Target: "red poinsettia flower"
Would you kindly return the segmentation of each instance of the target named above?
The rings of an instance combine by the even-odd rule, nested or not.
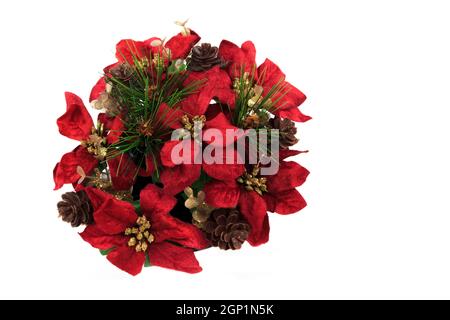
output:
[[[277,104],[272,112],[278,116],[300,122],[304,122],[312,118],[301,113],[298,107],[306,100],[306,96],[302,92],[285,80],[286,76],[279,68],[278,66],[268,59],[257,68],[255,59],[256,51],[253,43],[250,40],[244,43],[241,48],[231,42],[225,40],[221,42],[219,49],[219,56],[228,62],[227,71],[233,79],[240,77],[243,71],[254,76],[257,85],[263,86],[263,92],[269,92],[276,84],[283,88],[280,92],[271,97],[272,101],[277,101]]]
[[[79,141],[87,141],[92,133],[92,129],[94,124],[90,115],[80,98],[76,94],[65,92],[67,107],[66,113],[57,120],[58,127],[61,134],[69,138]],[[95,156],[88,152],[87,148],[80,145],[72,151],[64,155],[54,169],[53,173],[55,184],[55,190],[60,189],[64,184],[75,183],[81,177],[77,172],[78,165],[88,174],[98,166],[98,160]]]
[[[207,173],[216,180],[205,185],[204,190],[206,197],[205,201],[211,206],[219,208],[231,208],[238,207],[243,215],[252,227],[248,240],[251,245],[256,246],[267,242],[269,238],[269,224],[267,211],[275,212],[281,214],[289,214],[294,213],[304,208],[306,204],[305,200],[295,188],[303,184],[309,173],[307,169],[292,161],[284,161],[286,157],[294,155],[300,152],[287,150],[287,152],[280,152],[280,166],[277,174],[269,176],[257,176],[253,175],[252,178],[257,178],[261,182],[266,185],[266,191],[262,192],[262,195],[253,190],[247,190],[246,177],[239,174],[230,175],[215,174],[211,172]],[[241,183],[237,183],[240,178]]]
[[[160,188],[150,184],[140,193],[140,205],[142,216],[137,215],[132,204],[124,201],[119,201],[109,194],[95,188],[86,188],[85,190],[89,197],[94,209],[94,224],[90,225],[80,234],[82,238],[96,248],[109,251],[107,258],[114,265],[132,275],[136,275],[141,272],[147,256],[151,265],[192,273],[196,273],[202,270],[195,257],[193,249],[203,249],[208,247],[208,243],[199,229],[191,224],[185,223],[171,216],[168,212],[176,205],[176,199],[165,194]]]
[[[222,160],[222,164],[216,163],[209,164],[205,163],[201,157],[203,149],[200,141],[193,139],[185,139],[181,140],[169,141],[165,143],[160,152],[161,162],[164,167],[160,177],[162,183],[166,192],[170,194],[177,194],[200,178],[202,168],[208,176],[210,171],[221,171],[224,175],[231,174],[236,171],[240,173],[244,170],[244,165],[235,163],[227,164],[226,159]],[[239,129],[232,125],[228,118],[221,111],[213,114],[211,119],[206,118],[203,129],[201,140],[207,144],[219,148],[223,148],[223,155],[226,156],[225,150],[227,141],[216,141],[214,136],[208,136],[208,129],[221,131],[221,137],[226,137],[226,130],[231,130],[239,133]],[[186,160],[181,163],[175,163],[172,158],[172,154],[175,148],[185,150],[190,150],[190,157],[186,157]],[[240,135],[236,135],[231,143],[238,139]],[[180,151],[179,154],[181,158],[185,155]]]

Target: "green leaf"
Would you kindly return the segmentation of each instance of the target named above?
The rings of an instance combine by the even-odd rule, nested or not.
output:
[[[105,256],[109,254],[113,249],[115,249],[114,247],[106,250],[101,250],[101,249],[99,250],[102,255]]]
[[[144,265],[144,267],[149,267],[151,266],[149,258],[148,253],[146,253],[146,259]]]
[[[136,212],[139,213],[141,212],[140,201],[138,200],[134,201],[133,200],[132,204]]]

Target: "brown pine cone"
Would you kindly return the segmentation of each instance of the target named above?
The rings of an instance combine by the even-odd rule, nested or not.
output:
[[[218,57],[218,48],[212,46],[208,43],[204,43],[199,46],[195,46],[192,50],[192,53],[191,57],[187,59],[188,70],[197,72],[204,71],[208,70],[217,65],[222,64],[222,60]]]
[[[280,148],[287,149],[291,146],[295,145],[299,141],[295,136],[297,132],[297,128],[295,127],[295,123],[289,119],[283,119],[276,117],[270,120],[270,124],[271,128],[279,130],[279,138]]]
[[[236,209],[229,209],[221,208],[213,211],[204,226],[204,230],[208,239],[211,241],[212,246],[217,246],[221,249],[226,250],[230,249],[235,250],[240,249],[243,243],[247,240],[250,230],[250,226],[243,218],[240,212]]]
[[[87,225],[93,223],[93,209],[90,201],[87,195],[84,191],[80,191],[76,192],[68,192],[62,195],[62,201],[58,202],[57,206],[59,214],[63,221],[70,223],[73,227],[77,227],[81,225]]]

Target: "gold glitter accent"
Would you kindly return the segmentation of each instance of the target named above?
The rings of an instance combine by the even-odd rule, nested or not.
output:
[[[89,135],[88,139],[84,141],[81,141],[81,145],[86,148],[88,152],[94,156],[97,159],[101,161],[105,159],[107,152],[106,136],[104,138],[104,125],[98,121],[97,128],[93,127],[91,130],[91,135]]]
[[[247,172],[245,172],[243,176],[239,177],[237,180],[238,183],[242,184],[247,191],[254,191],[258,193],[258,194],[262,196],[263,192],[267,192],[267,178],[263,177],[260,176],[260,168],[258,165],[254,165],[252,170],[251,173]]]
[[[143,122],[139,125],[138,131],[140,135],[147,137],[150,137],[154,134],[153,129],[150,124],[150,119],[149,121]]]
[[[154,237],[149,230],[151,226],[150,222],[149,222],[145,216],[142,216],[137,219],[135,227],[130,227],[125,229],[124,234],[126,236],[131,236],[128,242],[128,247],[134,247],[137,252],[145,252],[150,244],[154,241]]]

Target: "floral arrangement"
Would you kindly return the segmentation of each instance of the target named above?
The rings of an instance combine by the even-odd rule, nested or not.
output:
[[[100,251],[114,265],[132,275],[140,273],[143,266],[158,266],[191,273],[202,271],[194,252],[212,247],[237,250],[246,242],[253,246],[264,244],[269,238],[269,212],[285,215],[297,212],[306,206],[306,202],[296,189],[304,183],[309,173],[304,167],[286,158],[305,152],[290,149],[297,143],[295,123],[310,120],[298,108],[306,99],[304,94],[288,82],[280,68],[269,59],[257,67],[255,60],[256,51],[252,42],[247,41],[240,47],[224,39],[217,48],[205,42],[199,45],[200,37],[181,22],[182,31],[167,41],[154,37],[144,41],[122,40],[116,46],[116,62],[105,68],[102,76],[93,88],[89,100],[99,117],[94,122],[80,97],[66,91],[67,110],[57,121],[60,134],[77,141],[76,149],[63,155],[53,172],[56,191],[66,184],[72,184],[74,191],[65,193],[57,206],[60,217],[74,227],[87,225],[80,234],[81,238]]]

